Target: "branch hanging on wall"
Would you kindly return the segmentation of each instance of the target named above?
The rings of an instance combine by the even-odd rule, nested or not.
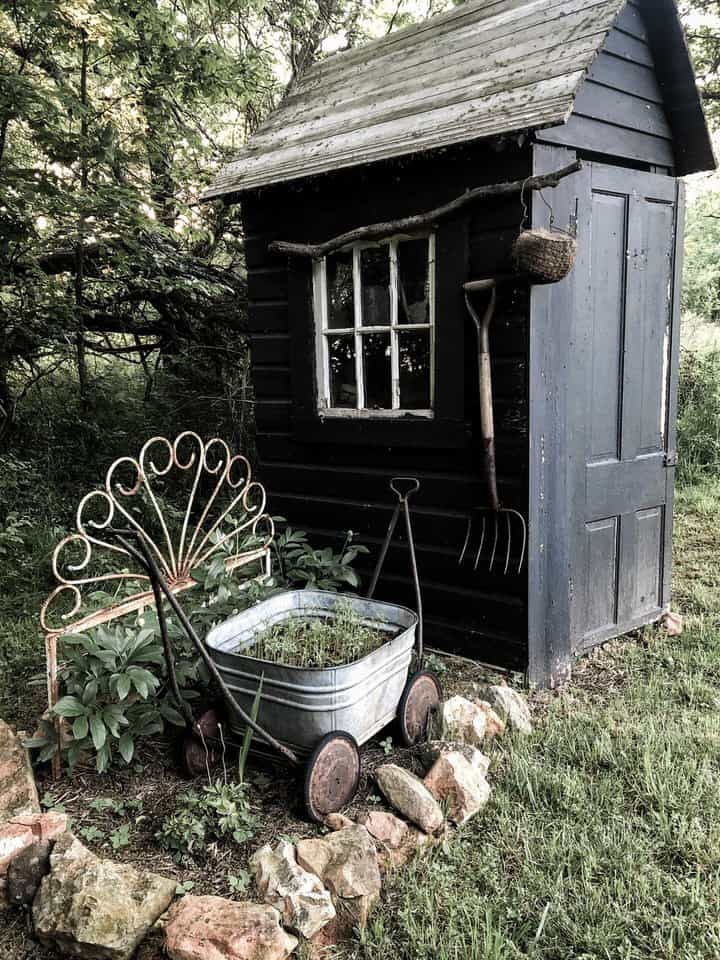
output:
[[[377,223],[356,228],[317,245],[273,240],[268,247],[269,252],[302,257],[321,258],[345,246],[359,241],[380,239],[393,234],[416,231],[422,229],[476,201],[483,199],[520,193],[525,190],[538,190],[548,187],[555,187],[564,178],[582,169],[582,161],[578,160],[553,172],[520,180],[481,186],[471,189],[448,203],[423,213],[391,221]]]

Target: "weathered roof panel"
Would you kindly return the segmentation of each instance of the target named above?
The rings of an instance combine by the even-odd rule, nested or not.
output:
[[[251,139],[237,159],[225,168],[202,196],[207,199],[363,163],[390,158],[489,136],[565,123],[570,116],[578,89],[626,0],[472,0],[451,11],[352,50],[332,56],[313,66]]]

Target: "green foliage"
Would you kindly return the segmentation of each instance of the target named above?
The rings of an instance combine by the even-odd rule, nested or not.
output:
[[[241,783],[225,783],[219,780],[202,788],[201,792],[189,791],[180,797],[176,811],[164,819],[161,828],[155,835],[162,848],[170,852],[179,861],[189,858],[203,850],[208,843],[228,839],[241,844],[252,838],[258,822],[249,805],[246,785]]]
[[[315,549],[309,545],[306,533],[287,527],[276,536],[273,546],[280,573],[280,578],[288,584],[310,589],[337,590],[346,585],[356,588],[359,586],[359,576],[352,566],[359,555],[368,553],[367,547],[353,543],[354,535],[352,531],[348,531],[345,542],[338,553],[330,547]]]
[[[703,353],[684,350],[681,354],[678,411],[678,440],[679,462],[678,479],[684,483],[696,482],[706,476],[717,476],[720,472],[720,352],[714,351]]]
[[[251,879],[249,872],[241,868],[236,874],[227,874],[227,880],[228,886],[232,894],[237,896],[241,896],[245,894],[249,887]]]
[[[683,281],[683,308],[715,322],[720,318],[720,258],[717,253],[720,248],[720,194],[713,189],[698,194],[688,205],[685,238],[685,255]]]
[[[154,625],[136,629],[121,625],[97,628],[90,633],[70,635],[61,639],[59,653],[61,664],[60,677],[65,694],[54,707],[54,713],[68,721],[71,739],[66,748],[68,762],[72,768],[83,753],[95,753],[98,772],[107,770],[115,756],[127,764],[133,760],[137,738],[163,732],[166,722],[180,726],[184,723],[164,684],[164,660],[154,610],[142,619],[154,621]],[[39,760],[49,759],[58,747],[51,729],[47,736],[29,741],[29,745],[40,749]],[[178,681],[187,685],[198,677],[194,661],[178,659]]]
[[[379,647],[388,640],[388,634],[368,626],[366,622],[347,601],[336,605],[332,618],[296,616],[268,628],[257,636],[254,643],[241,651],[246,655],[274,663],[311,668],[332,667],[354,662]]]

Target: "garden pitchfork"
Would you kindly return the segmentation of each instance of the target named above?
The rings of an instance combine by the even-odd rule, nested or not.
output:
[[[464,283],[465,301],[476,328],[478,356],[478,373],[480,412],[480,423],[483,451],[483,476],[488,504],[474,509],[468,518],[466,535],[458,563],[462,565],[467,554],[477,571],[482,557],[489,558],[487,570],[493,572],[497,562],[504,554],[503,574],[508,575],[513,548],[519,539],[520,549],[516,572],[520,573],[524,562],[527,542],[527,527],[525,519],[520,512],[514,509],[502,507],[498,496],[495,453],[492,382],[490,356],[489,327],[494,313],[497,296],[497,283],[495,278]],[[490,299],[481,320],[471,302],[471,293],[490,292]]]

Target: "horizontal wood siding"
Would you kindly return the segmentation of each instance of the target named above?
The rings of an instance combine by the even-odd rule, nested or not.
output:
[[[621,12],[600,53],[592,65],[576,98],[573,113],[565,125],[537,132],[537,141],[573,147],[597,155],[626,159],[650,168],[660,167],[671,171],[675,163],[673,136],[666,112],[663,95],[657,76],[649,38],[640,9],[629,3]]]
[[[511,247],[523,215],[518,198],[489,203],[465,213],[457,221],[457,295],[451,305],[460,335],[457,342],[438,344],[438,357],[446,369],[437,372],[460,386],[460,419],[453,429],[437,423],[336,423],[328,441],[314,411],[313,335],[302,273],[304,266],[266,253],[271,239],[321,241],[344,230],[373,221],[421,212],[484,182],[521,178],[528,173],[529,151],[510,142],[499,152],[482,145],[336,174],[298,186],[277,187],[247,195],[242,204],[248,270],[249,314],[259,473],[268,490],[270,511],[309,531],[314,543],[339,545],[350,528],[372,551],[360,569],[367,575],[378,553],[393,506],[388,481],[393,475],[417,475],[422,487],[413,505],[419,567],[423,584],[428,642],[513,669],[526,668],[526,575],[504,577],[457,566],[471,508],[482,501],[477,436],[477,392],[475,342],[462,300],[461,281],[509,272]],[[527,408],[528,288],[507,286],[502,290],[492,331],[499,491],[505,504],[527,511]],[[397,533],[377,596],[415,605],[403,530]],[[438,316],[438,340],[443,337],[445,319]]]

